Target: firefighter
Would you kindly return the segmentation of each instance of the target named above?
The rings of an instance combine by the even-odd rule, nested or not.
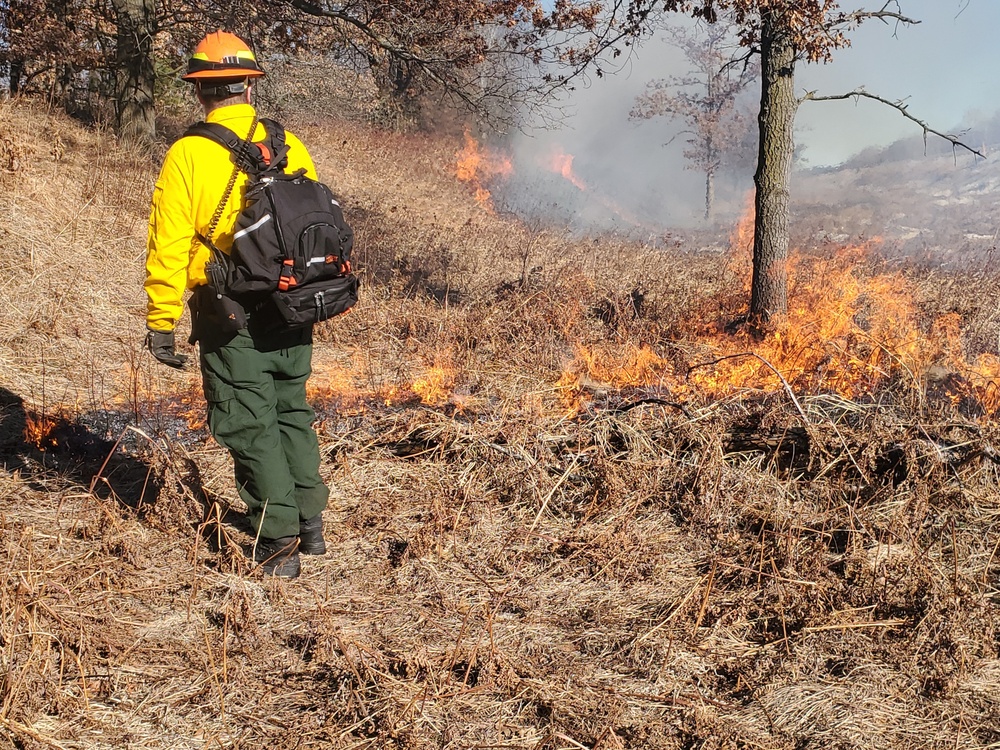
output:
[[[326,552],[321,515],[330,494],[320,475],[318,439],[313,427],[314,413],[306,399],[306,382],[311,372],[312,328],[259,332],[252,323],[237,332],[213,329],[200,314],[192,339],[198,343],[200,366],[211,434],[232,456],[237,489],[257,534],[252,556],[266,574],[289,579],[300,575],[300,554],[322,555]],[[174,329],[182,313],[184,290],[192,290],[194,300],[208,290],[205,266],[211,255],[205,239],[227,254],[233,243],[233,229],[247,181],[246,173],[236,173],[228,149],[206,138],[186,135],[173,144],[166,155],[154,189],[148,235],[145,289],[148,298],[146,347],[160,363],[183,370],[187,357],[175,350]],[[265,75],[247,44],[233,34],[219,31],[207,35],[196,47],[183,80],[190,82],[209,122],[224,125],[240,137],[261,142],[267,133],[258,121],[251,94],[256,80]],[[312,159],[300,140],[286,131],[289,173],[303,167],[308,178],[317,179]],[[232,176],[237,178],[226,198]]]

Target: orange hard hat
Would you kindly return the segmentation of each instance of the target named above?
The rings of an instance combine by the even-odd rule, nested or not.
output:
[[[264,71],[259,67],[254,54],[247,44],[237,36],[228,32],[217,31],[207,35],[197,46],[188,63],[188,72],[181,78],[186,81],[194,81],[210,79],[254,78],[264,76]]]

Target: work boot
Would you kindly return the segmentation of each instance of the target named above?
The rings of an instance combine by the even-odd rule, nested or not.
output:
[[[299,576],[301,571],[299,553],[297,546],[298,538],[293,535],[274,539],[261,538],[257,542],[254,553],[254,561],[260,563],[265,574],[282,578],[294,578]]]
[[[326,555],[327,549],[323,535],[323,528],[322,515],[318,514],[309,520],[300,522],[299,541],[299,550],[302,554],[311,555]]]

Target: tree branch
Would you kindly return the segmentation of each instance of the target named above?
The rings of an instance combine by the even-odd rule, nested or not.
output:
[[[687,375],[688,375],[697,368],[713,366],[727,360],[748,357],[755,358],[773,372],[778,378],[782,384],[786,393],[800,416],[807,432],[811,426],[811,423],[799,402],[790,384],[780,371],[772,364],[768,360],[753,352],[745,352],[737,354],[726,355],[711,361],[694,364],[688,368]]]
[[[857,99],[862,97],[874,100],[899,111],[905,118],[911,120],[922,128],[925,142],[928,133],[935,135],[949,142],[955,147],[960,147],[981,158],[986,158],[984,154],[961,141],[958,136],[944,133],[931,127],[924,121],[909,113],[907,106],[900,101],[892,101],[877,95],[868,92],[862,89],[858,89],[844,94],[819,96],[812,92],[807,92],[800,101],[828,101],[845,100],[851,98]]]
[[[907,25],[915,25],[921,23],[920,20],[905,16],[898,12],[884,10],[888,5],[881,10],[877,11],[856,11],[845,15],[845,20],[859,22],[873,18],[881,20],[886,23],[891,20]]]

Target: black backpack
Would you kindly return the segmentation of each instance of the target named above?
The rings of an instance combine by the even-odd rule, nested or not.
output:
[[[305,176],[305,169],[286,174],[288,148],[283,127],[273,120],[261,119],[268,135],[262,143],[251,143],[220,124],[201,122],[190,127],[185,134],[206,137],[228,148],[235,167],[232,179],[208,232],[209,238],[199,237],[212,250],[213,260],[206,269],[215,292],[230,296],[248,310],[261,311],[271,303],[281,323],[290,328],[306,326],[329,319],[350,309],[358,301],[358,280],[350,268],[354,233],[345,220],[339,203],[326,185]],[[240,170],[249,176],[243,207],[237,218],[232,249],[228,258],[209,240]]]

